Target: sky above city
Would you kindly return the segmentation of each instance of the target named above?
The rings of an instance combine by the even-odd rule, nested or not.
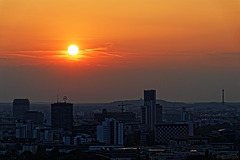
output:
[[[196,102],[221,101],[221,90],[225,88],[225,100],[229,102],[240,102],[240,0],[132,0],[128,1],[120,0],[0,0],[0,102],[11,102],[15,98],[29,98],[31,102],[55,102],[58,94],[59,98],[67,95],[70,102],[107,102],[118,100],[139,99],[143,97],[143,89],[157,89],[157,98],[171,101]],[[68,54],[67,50],[70,45],[77,45],[80,53],[74,56]]]

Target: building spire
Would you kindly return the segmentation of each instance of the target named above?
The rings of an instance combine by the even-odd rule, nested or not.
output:
[[[223,106],[225,102],[224,101],[224,89],[222,89],[222,104]]]

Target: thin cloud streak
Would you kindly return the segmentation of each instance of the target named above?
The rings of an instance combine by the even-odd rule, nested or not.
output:
[[[63,59],[73,61],[82,61],[87,59],[98,58],[103,57],[101,58],[108,57],[121,57],[120,54],[117,54],[113,52],[108,52],[109,49],[105,47],[103,48],[94,48],[80,49],[78,54],[74,56],[69,55],[68,52],[69,51],[63,50],[30,50],[10,51],[5,51],[5,52],[4,56],[8,57],[10,59],[14,59],[15,62],[19,60],[20,62],[21,60],[21,58],[29,58],[34,59],[37,61],[46,60],[51,61],[58,61],[59,59]],[[44,62],[41,63],[45,63],[45,61]]]

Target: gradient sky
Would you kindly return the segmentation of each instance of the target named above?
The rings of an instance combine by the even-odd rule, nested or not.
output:
[[[240,0],[235,0],[102,0],[0,0],[0,102],[11,102],[15,98],[29,98],[31,102],[55,102],[57,93],[60,97],[67,95],[70,102],[109,102],[115,100],[137,99],[142,98],[144,89],[157,89],[157,98],[173,101],[197,102],[204,101],[221,101],[221,88],[225,89],[226,101],[240,102]],[[67,47],[73,44],[77,45],[81,52],[76,56],[72,56],[67,53]]]

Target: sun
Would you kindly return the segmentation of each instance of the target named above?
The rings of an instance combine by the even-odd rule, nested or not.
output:
[[[69,45],[68,52],[70,55],[74,55],[78,54],[79,50],[77,46],[75,45],[71,45],[70,47]]]

